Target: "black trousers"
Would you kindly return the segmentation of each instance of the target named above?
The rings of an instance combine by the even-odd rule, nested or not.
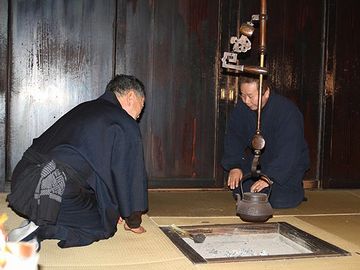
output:
[[[70,179],[67,181],[56,223],[57,224],[49,225],[44,225],[40,226],[37,235],[39,240],[52,239],[57,239],[61,241],[57,245],[62,248],[88,245],[96,241],[107,238],[105,235],[104,230],[98,210],[95,196],[93,192],[82,186],[79,182]]]

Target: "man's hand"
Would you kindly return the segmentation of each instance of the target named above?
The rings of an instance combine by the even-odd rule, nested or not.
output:
[[[261,178],[258,180],[251,186],[250,191],[253,192],[259,192],[263,189],[269,186],[269,183],[264,180],[262,180]]]
[[[145,233],[147,231],[141,226],[140,226],[136,228],[132,228],[128,227],[128,226],[125,222],[124,225],[125,230],[133,232],[139,234]]]
[[[229,185],[230,189],[234,189],[238,187],[241,179],[242,179],[243,175],[243,173],[241,169],[235,168],[230,170],[228,178],[228,187]]]

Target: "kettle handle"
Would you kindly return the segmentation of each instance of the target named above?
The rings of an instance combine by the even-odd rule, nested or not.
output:
[[[260,174],[259,177],[261,180],[265,181],[269,184],[268,199],[270,195],[273,182],[274,181],[271,181],[269,177],[264,174]],[[246,174],[248,175],[243,176],[240,182],[241,198],[243,198],[243,187],[242,183],[247,180],[253,178],[251,174],[252,173]]]

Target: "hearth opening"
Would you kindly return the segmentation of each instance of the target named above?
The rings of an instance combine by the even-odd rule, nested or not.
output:
[[[194,263],[207,263],[237,261],[289,259],[318,257],[333,256],[348,256],[350,253],[336,246],[316,237],[285,222],[278,222],[274,223],[254,223],[234,224],[216,225],[180,226],[179,228],[187,233],[182,234],[173,229],[175,225],[161,227],[162,230],[181,251]],[[200,243],[194,240],[194,236],[200,234],[205,235],[205,240]]]

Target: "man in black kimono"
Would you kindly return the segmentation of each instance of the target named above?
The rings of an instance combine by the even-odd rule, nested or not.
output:
[[[144,106],[145,96],[144,86],[136,77],[125,75],[118,75],[108,83],[105,93],[97,99],[80,104],[62,117],[39,137],[35,139],[13,171],[11,191],[7,198],[10,208],[27,220],[19,227],[8,234],[9,241],[25,241],[35,237],[40,241],[46,239],[60,239],[58,244],[61,248],[88,245],[95,241],[109,238],[115,234],[118,222],[124,220],[125,229],[137,233],[142,233],[146,231],[141,225],[141,215],[148,209],[147,178],[144,163],[142,140],[137,120]]]
[[[302,181],[305,172],[309,167],[309,157],[307,144],[304,138],[303,118],[301,113],[293,102],[271,90],[264,80],[262,102],[261,125],[261,133],[265,140],[265,147],[260,156],[261,173],[269,177],[273,182],[271,189],[269,200],[273,208],[289,208],[298,206],[304,199],[304,193]],[[242,183],[243,177],[250,173],[254,155],[251,146],[252,139],[256,131],[258,99],[259,79],[251,77],[240,77],[241,100],[232,112],[225,137],[224,150],[222,165],[228,173],[228,184],[233,193],[240,193],[239,185],[243,184],[244,192],[269,192],[268,183],[260,179],[248,179]]]

